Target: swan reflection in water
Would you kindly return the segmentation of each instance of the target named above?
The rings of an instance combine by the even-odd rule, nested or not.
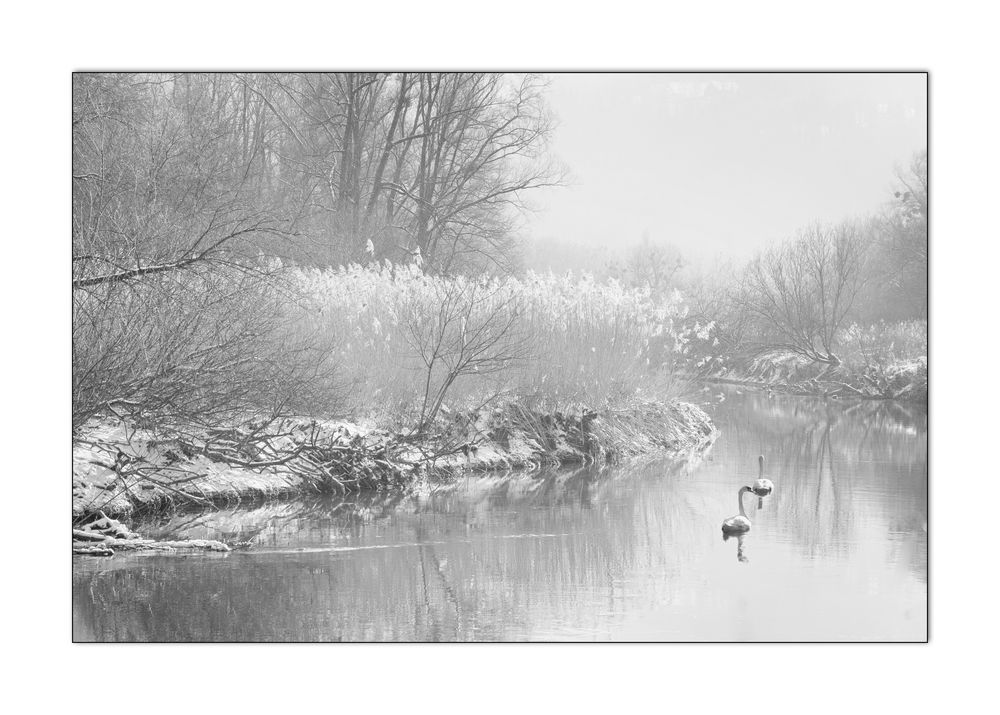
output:
[[[723,542],[727,541],[732,538],[737,539],[737,560],[741,563],[749,563],[749,559],[745,554],[744,549],[746,534],[742,533],[737,534],[723,533]]]

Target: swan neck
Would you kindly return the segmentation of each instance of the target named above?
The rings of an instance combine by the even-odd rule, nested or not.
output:
[[[742,501],[744,493],[750,491],[746,486],[740,489],[738,496],[739,506],[739,514],[743,517],[748,517],[744,509],[743,501]]]

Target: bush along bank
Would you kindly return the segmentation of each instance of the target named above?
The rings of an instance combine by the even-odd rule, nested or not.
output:
[[[716,325],[701,326],[696,322],[683,363],[687,378],[707,382],[730,383],[792,394],[826,397],[926,402],[928,393],[927,321],[912,320],[893,323],[880,322],[866,326],[853,324],[838,334],[836,355],[830,350],[826,360],[818,359],[819,351],[813,351],[813,358],[788,349],[725,345],[719,339]]]
[[[926,357],[897,361],[884,366],[823,365],[809,362],[794,355],[757,361],[744,370],[706,376],[704,380],[711,382],[730,383],[790,394],[838,398],[873,399],[887,399],[916,402],[926,402],[928,393],[928,374]]]
[[[619,410],[540,413],[517,405],[475,412],[443,412],[430,434],[410,435],[348,423],[291,418],[224,429],[144,429],[118,421],[95,420],[86,424],[74,438],[73,513],[75,527],[132,515],[312,493],[339,493],[408,488],[424,479],[445,478],[468,470],[493,471],[533,470],[548,465],[608,462],[644,453],[659,452],[681,457],[708,447],[717,435],[709,418],[699,407],[676,401],[665,405],[650,403]]]

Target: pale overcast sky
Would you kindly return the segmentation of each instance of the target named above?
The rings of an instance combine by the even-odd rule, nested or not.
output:
[[[832,221],[870,211],[886,200],[895,165],[906,165],[914,152],[925,147],[927,122],[926,76],[919,74],[551,74],[550,105],[559,120],[552,149],[573,174],[572,186],[536,192],[530,200],[542,210],[529,219],[525,232],[530,239],[608,246],[637,243],[646,231],[655,242],[670,242],[698,263],[720,255],[741,259],[765,244],[788,237],[799,227],[818,220]]]

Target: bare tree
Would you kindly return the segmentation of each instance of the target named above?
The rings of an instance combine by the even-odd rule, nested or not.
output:
[[[319,369],[325,358],[305,342],[281,332],[288,321],[288,286],[280,280],[279,266],[259,253],[271,236],[288,237],[290,220],[263,198],[260,157],[265,152],[263,113],[240,91],[230,75],[79,75],[74,76],[73,257],[73,407],[75,427],[97,414],[108,413],[124,418],[189,419],[207,422],[262,410],[282,410],[322,379]]]
[[[846,324],[864,280],[864,259],[868,242],[864,224],[845,222],[831,228],[816,226],[806,230],[795,240],[766,251],[754,259],[745,271],[735,300],[756,320],[755,353],[792,352],[819,363],[835,366],[841,364],[836,352],[838,333]]]
[[[464,375],[484,378],[500,373],[529,355],[528,346],[520,328],[521,311],[515,295],[504,293],[502,285],[457,279],[435,283],[429,306],[415,305],[408,319],[408,343],[420,357],[425,374],[424,389],[417,422],[417,432],[424,432],[432,425],[451,389]]]
[[[366,260],[368,241],[373,242],[373,258],[401,261],[419,251],[429,271],[452,273],[471,267],[512,265],[515,249],[512,236],[518,213],[526,207],[525,196],[534,189],[559,183],[563,174],[545,155],[553,124],[544,101],[544,83],[537,75],[514,76],[486,73],[341,73],[239,76],[239,81],[261,98],[282,129],[275,138],[273,175],[287,205],[306,207],[296,227],[306,236],[315,261],[335,264]]]
[[[247,263],[253,256],[254,240],[269,236],[288,236],[291,222],[260,196],[256,172],[259,137],[249,138],[245,112],[231,82],[220,76],[100,75],[79,74],[74,77],[73,285],[75,289],[188,268],[199,262]]]
[[[399,180],[382,186],[394,195],[394,216],[401,209],[410,215],[409,235],[431,269],[449,273],[465,265],[480,263],[503,265],[510,252],[509,238],[515,211],[524,208],[524,194],[538,188],[561,183],[561,172],[544,158],[544,150],[553,126],[543,101],[544,82],[533,74],[517,79],[498,74],[478,73],[421,73],[415,80],[416,101],[412,114],[410,136],[399,159],[402,163],[412,145],[411,168],[408,179],[400,172]]]
[[[923,151],[914,156],[907,170],[898,170],[892,196],[877,222],[879,234],[879,250],[873,270],[878,275],[877,290],[872,291],[871,302],[878,307],[878,317],[901,318],[925,318],[927,313],[928,227],[929,198],[928,193],[927,152]]]
[[[159,426],[180,423],[208,425],[286,415],[335,412],[342,395],[330,349],[312,335],[297,329],[296,310],[280,281],[273,276],[203,266],[193,270],[144,277],[125,286],[111,283],[93,287],[75,296],[73,318],[73,399],[74,427],[82,426],[92,416],[103,414]]]
[[[627,285],[639,287],[648,286],[653,295],[662,296],[675,286],[676,275],[685,267],[685,261],[677,250],[671,246],[651,243],[648,235],[644,235],[642,241],[634,247],[622,263],[615,263],[610,266],[610,274]]]

